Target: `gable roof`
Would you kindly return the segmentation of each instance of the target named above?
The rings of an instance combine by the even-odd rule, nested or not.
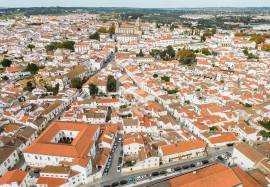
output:
[[[169,183],[171,187],[179,187],[179,184],[181,184],[181,187],[216,187],[218,183],[218,187],[231,187],[240,185],[241,183],[240,179],[236,176],[232,169],[228,168],[221,164],[215,164],[208,167],[198,170],[195,172],[189,173],[169,180]]]

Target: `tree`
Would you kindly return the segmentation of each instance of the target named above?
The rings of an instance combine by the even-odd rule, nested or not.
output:
[[[46,84],[45,88],[46,88],[48,92],[52,92],[54,94],[52,95],[57,95],[59,91],[59,86],[60,86],[58,82],[55,86],[56,87],[48,86]]]
[[[32,44],[28,44],[27,47],[28,48],[31,50],[32,53],[32,51],[35,47],[36,46]]]
[[[60,43],[60,46],[57,48],[61,48],[68,49],[74,51],[74,47],[75,43],[74,41],[64,41],[64,43],[63,41],[61,45]]]
[[[97,32],[94,33],[89,36],[89,39],[98,40],[99,42],[100,38],[100,34]]]
[[[169,56],[170,58],[174,58],[175,56],[175,51],[171,45],[170,45],[166,47],[166,52]]]
[[[98,94],[98,87],[94,84],[90,84],[89,87],[89,91],[91,96],[94,96]]]
[[[5,76],[3,76],[2,79],[7,81],[8,79],[9,81],[9,77]]]
[[[190,65],[196,63],[196,55],[192,52],[194,51],[183,49],[181,51],[180,49],[177,53],[176,57],[179,61],[181,63],[185,65]]]
[[[166,76],[162,76],[161,79],[162,80],[166,82],[170,82],[170,77]]]
[[[265,44],[262,46],[262,50],[265,51],[270,52],[270,44]]]
[[[249,40],[256,42],[256,44],[260,44],[265,42],[266,39],[265,36],[259,35],[255,35],[257,34],[253,35],[251,39]]]
[[[154,75],[153,73],[153,78],[157,78],[158,76],[159,75],[155,73]]]
[[[265,138],[270,138],[270,133],[264,130],[261,130],[261,132],[260,130],[258,134]]]
[[[74,77],[71,81],[71,87],[74,88],[81,89],[83,83],[81,79],[82,78],[77,77],[75,79]]]
[[[68,41],[58,42],[51,42],[49,45],[45,46],[45,49],[48,51],[52,51],[58,49],[58,48],[63,49],[68,49],[74,51],[74,48],[75,42],[73,41],[66,40]]]
[[[12,61],[8,59],[4,58],[1,62],[2,66],[5,67],[10,67],[12,63]]]
[[[205,42],[206,41],[206,37],[205,36],[201,36],[201,42]]]
[[[98,29],[97,32],[100,33],[107,33],[107,31],[105,27],[102,27]]]
[[[217,131],[219,129],[215,126],[212,126],[208,128],[210,129],[208,130],[213,131]]]
[[[211,55],[211,53],[208,48],[203,48],[202,50],[202,54],[206,55],[208,55],[206,56]]]
[[[27,71],[28,71],[33,75],[37,73],[39,69],[40,68],[36,65],[37,64],[31,63],[27,65],[26,70]]]
[[[116,87],[116,79],[113,77],[115,76],[109,75],[107,79],[107,91],[110,92],[116,92],[117,88]]]
[[[33,88],[34,90],[35,88],[32,83],[31,81],[28,81],[26,85],[26,87],[24,87],[24,91],[27,91],[32,92]]]
[[[115,23],[112,23],[112,24],[109,29],[108,31],[111,35],[114,34],[115,34]]]
[[[53,89],[53,95],[57,95],[59,91],[59,83],[57,83]]]
[[[144,57],[144,54],[141,48],[140,51],[136,56],[139,57]]]
[[[247,57],[249,53],[248,49],[244,49],[243,52]]]
[[[156,58],[160,57],[160,55],[161,51],[157,49],[152,49],[149,54],[153,57]]]
[[[270,121],[258,121],[259,124],[269,131],[270,129]]]

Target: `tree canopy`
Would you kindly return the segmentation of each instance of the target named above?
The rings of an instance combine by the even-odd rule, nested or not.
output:
[[[59,91],[59,83],[58,83],[54,86],[56,87],[49,86],[45,86],[45,88],[46,88],[48,92],[52,92],[54,94],[52,95],[57,95]]]
[[[71,81],[71,87],[74,88],[81,89],[83,82],[81,79],[82,78],[77,77],[75,79],[74,77]]]
[[[39,69],[39,68],[36,64],[32,63],[31,63],[27,65],[26,70],[27,71],[29,71],[32,75],[37,73]]]
[[[100,36],[99,32],[96,32],[92,34],[89,36],[89,39],[98,40],[100,40]]]
[[[52,51],[58,49],[58,48],[63,49],[68,49],[74,51],[74,46],[75,42],[73,41],[64,41],[62,42],[53,42],[46,46],[45,47],[46,50],[48,51]]]
[[[32,83],[31,81],[28,81],[25,87],[24,86],[24,91],[27,91],[32,92],[33,88],[34,90],[35,88]]]
[[[109,75],[107,79],[107,91],[110,92],[116,92],[117,90],[116,85],[117,87],[116,83],[116,79],[113,77],[115,76]]]
[[[202,54],[206,55],[208,55],[206,56],[211,55],[211,53],[208,48],[203,48],[202,50]]]
[[[94,96],[98,94],[98,87],[94,84],[90,84],[89,87],[89,91],[91,96]]]
[[[175,58],[175,51],[172,46],[168,45],[170,46],[168,46],[163,50],[153,49],[151,50],[150,55],[156,58],[160,58],[164,60],[171,60]]]
[[[190,65],[196,63],[196,56],[194,52],[192,50],[182,49],[183,50],[178,50],[176,57],[179,61],[181,63],[186,65]]]
[[[1,62],[1,65],[4,67],[10,67],[12,63],[12,61],[8,59],[4,58]]]
[[[138,54],[135,55],[138,57],[144,57],[144,54],[141,48],[140,51]]]
[[[27,47],[28,48],[32,51],[35,47],[36,46],[32,44],[28,44]]]
[[[265,51],[270,52],[270,44],[265,44],[262,46],[262,50]]]

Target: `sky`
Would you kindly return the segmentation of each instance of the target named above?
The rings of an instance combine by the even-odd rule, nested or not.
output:
[[[270,0],[0,0],[0,7],[48,7],[52,6],[73,7],[129,7],[150,8],[173,8],[196,7],[270,7]]]

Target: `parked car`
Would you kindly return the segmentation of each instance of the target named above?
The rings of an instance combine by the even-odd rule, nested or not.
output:
[[[167,173],[164,169],[164,171],[160,171],[161,176],[162,175],[165,175]]]
[[[222,156],[219,156],[216,158],[220,161],[224,161],[224,160]]]
[[[180,171],[181,169],[181,167],[176,167],[175,166],[174,171]]]
[[[128,183],[129,182],[125,180],[121,180],[120,183],[122,185],[124,185]]]
[[[111,186],[114,187],[119,186],[119,182],[115,181],[117,182],[113,182]]]
[[[159,172],[153,172],[152,175],[154,177],[159,175]]]
[[[207,160],[203,160],[202,162],[204,165],[209,163],[209,161]]]
[[[185,165],[181,167],[184,169],[188,169],[189,167],[189,165]]]
[[[136,183],[135,178],[133,177],[128,177],[128,184],[131,184]]]

